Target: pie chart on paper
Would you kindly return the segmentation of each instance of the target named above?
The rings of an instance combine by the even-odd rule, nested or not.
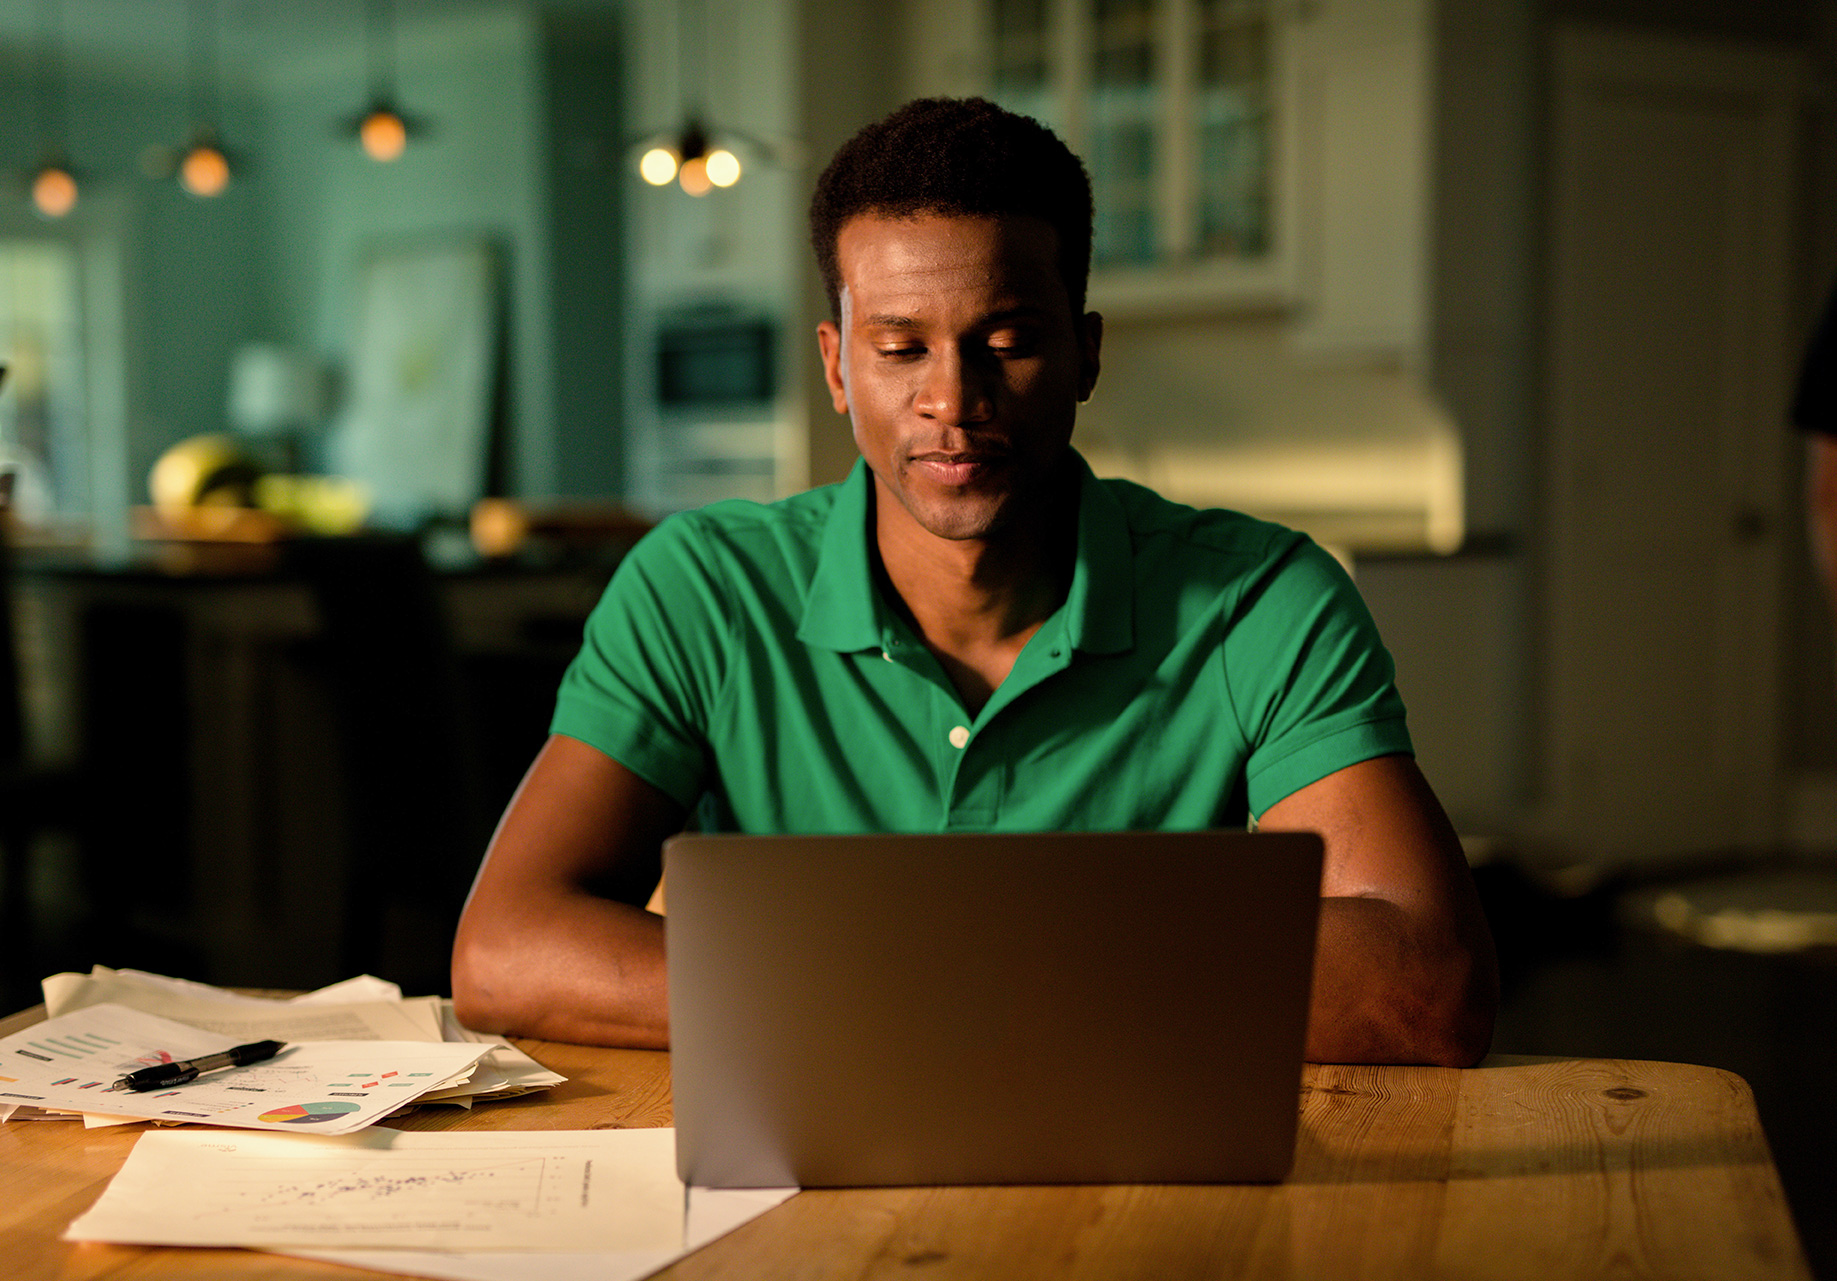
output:
[[[358,1110],[359,1104],[345,1101],[322,1101],[287,1106],[262,1113],[259,1117],[261,1121],[271,1123],[308,1124],[332,1121]]]

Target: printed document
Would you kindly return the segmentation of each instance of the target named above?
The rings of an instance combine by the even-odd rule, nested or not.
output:
[[[99,1004],[122,1005],[229,1037],[238,1043],[273,1038],[292,1042],[314,1040],[442,1040],[439,997],[346,1003],[284,1001],[245,997],[206,986],[97,966],[87,975],[70,973],[50,976],[42,982],[48,1014],[54,1017]]]
[[[175,1130],[144,1133],[100,1200],[66,1230],[65,1239],[156,1245],[578,1252],[657,1251],[672,1255],[683,1250],[684,1190],[675,1173],[673,1129],[505,1132],[402,1132],[379,1128],[342,1138]]]
[[[531,1253],[504,1251],[328,1250],[286,1249],[284,1253],[361,1268],[452,1281],[527,1281],[533,1272],[545,1281],[640,1281],[671,1262],[768,1211],[798,1193],[795,1187],[760,1189],[712,1189],[692,1186],[688,1190],[681,1249],[664,1252],[648,1250]]]
[[[431,1090],[441,1089],[470,1073],[489,1045],[418,1041],[325,1041],[291,1045],[267,1061],[208,1073],[187,1084],[145,1093],[108,1090],[119,1078],[138,1068],[191,1059],[232,1047],[236,1040],[125,1007],[102,1003],[51,1019],[0,1040],[0,1103],[164,1121],[337,1135],[366,1126]]]
[[[302,996],[285,999],[251,997],[201,983],[129,969],[116,970],[96,964],[88,974],[61,973],[42,981],[48,1014],[56,1016],[101,1003],[121,1005],[227,1036],[239,1043],[273,1038],[293,1042],[336,1040],[411,1040],[472,1042],[489,1048],[469,1080],[419,1097],[421,1103],[441,1102],[469,1106],[473,1102],[512,1097],[562,1083],[566,1078],[544,1067],[502,1038],[466,1030],[453,1016],[451,1002],[438,997],[403,998],[397,985],[364,974]],[[4,1102],[0,1100],[0,1120],[4,1120]]]

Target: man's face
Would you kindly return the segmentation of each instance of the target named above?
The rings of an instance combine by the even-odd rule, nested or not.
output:
[[[844,225],[838,238],[841,321],[818,326],[826,376],[837,411],[851,415],[857,445],[876,479],[880,527],[906,519],[937,537],[955,540],[994,538],[1019,511],[1044,497],[1070,440],[1078,401],[1089,395],[1098,374],[1099,317],[1075,317],[1056,263],[1056,235],[1046,222],[1030,217],[981,218],[924,214],[909,218],[858,216]]]

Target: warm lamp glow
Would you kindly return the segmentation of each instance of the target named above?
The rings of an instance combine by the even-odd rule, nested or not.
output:
[[[179,173],[181,186],[192,195],[203,198],[218,196],[228,184],[230,177],[229,165],[222,152],[207,144],[200,144],[190,149],[182,160]]]
[[[681,187],[687,194],[697,197],[705,196],[714,187],[709,175],[707,158],[699,156],[683,162],[678,177]]]
[[[741,177],[741,166],[737,157],[730,151],[718,148],[706,157],[706,174],[709,180],[714,186],[725,188],[733,186]]]
[[[640,174],[647,183],[656,186],[666,185],[676,176],[678,165],[677,156],[666,148],[656,147],[645,152],[639,163]]]
[[[78,188],[74,179],[65,169],[52,165],[44,168],[36,175],[32,187],[32,200],[39,212],[47,218],[62,218],[71,212],[77,202]]]
[[[359,128],[360,143],[365,153],[378,162],[392,162],[403,153],[407,142],[407,128],[400,116],[386,108],[379,108],[365,117]]]

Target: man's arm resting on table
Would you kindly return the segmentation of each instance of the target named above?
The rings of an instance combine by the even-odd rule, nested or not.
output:
[[[682,829],[686,812],[674,800],[598,750],[571,738],[552,735],[525,778],[498,827],[458,926],[451,975],[456,1014],[470,1028],[576,1043],[662,1048],[668,1044],[663,918],[638,907],[657,880],[661,842]]]
[[[1451,825],[1411,757],[1385,756],[1344,768],[1272,805],[1258,824],[1260,830],[1313,830],[1325,842],[1322,905],[1305,1057],[1314,1062],[1425,1063],[1466,1067],[1480,1060],[1490,1043],[1498,999],[1496,958],[1472,879]]]

